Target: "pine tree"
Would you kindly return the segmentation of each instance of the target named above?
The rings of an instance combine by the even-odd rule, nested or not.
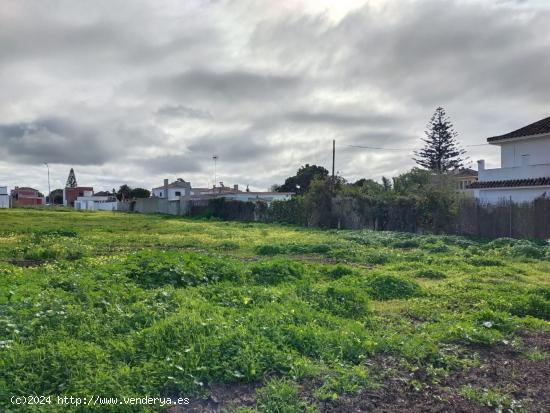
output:
[[[71,168],[70,171],[66,184],[66,188],[73,188],[77,187],[77,183],[75,175],[73,168]]]
[[[425,131],[426,139],[421,139],[425,142],[425,146],[419,151],[414,152],[416,158],[412,158],[416,163],[427,169],[438,173],[442,173],[463,166],[464,160],[461,156],[466,152],[459,147],[456,138],[458,134],[454,130],[453,126],[442,107],[438,107],[435,111]]]

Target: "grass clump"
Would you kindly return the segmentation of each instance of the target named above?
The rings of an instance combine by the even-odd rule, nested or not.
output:
[[[314,392],[317,399],[324,401],[332,401],[337,400],[339,396],[347,394],[348,395],[356,395],[366,389],[375,387],[374,383],[370,377],[366,368],[362,366],[345,366],[343,367],[339,367],[325,377],[323,384]]]
[[[493,388],[486,388],[480,389],[470,385],[465,385],[460,388],[459,393],[461,395],[468,400],[471,401],[480,406],[492,407],[497,412],[520,413],[526,412],[521,401],[516,400],[510,396],[502,393],[499,389]]]
[[[420,285],[414,281],[400,276],[392,275],[385,275],[381,274],[372,276],[367,279],[368,288],[370,296],[378,300],[400,299],[413,297],[421,295],[422,291]]]
[[[326,268],[324,272],[329,278],[334,279],[338,279],[344,276],[348,276],[354,274],[355,272],[353,268],[340,264],[339,264]]]
[[[290,261],[280,260],[278,261],[269,261],[256,264],[251,267],[251,273],[256,282],[260,284],[275,284],[287,281],[291,281],[300,279],[309,272],[306,266],[300,263]]]
[[[204,283],[226,280],[238,280],[244,275],[244,268],[234,261],[201,255],[193,253],[170,253],[148,250],[144,250],[129,256],[124,263],[123,272],[133,281],[146,288],[154,288],[165,285],[171,285],[175,287],[194,286]]]
[[[256,405],[259,412],[264,413],[306,413],[315,411],[315,405],[310,405],[304,400],[300,398],[298,385],[294,382],[284,379],[272,379],[256,392]]]
[[[424,268],[417,271],[416,270],[415,276],[420,278],[435,279],[442,279],[447,277],[443,271],[432,268]]]
[[[503,265],[503,261],[497,258],[487,257],[478,256],[474,256],[468,260],[469,264],[477,267],[488,266],[501,266]]]
[[[368,299],[363,293],[352,287],[335,284],[321,287],[312,287],[308,285],[298,289],[299,296],[315,308],[320,310],[327,311],[332,314],[347,318],[361,318],[369,314]]]

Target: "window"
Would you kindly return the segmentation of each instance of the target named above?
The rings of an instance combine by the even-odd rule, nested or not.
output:
[[[181,192],[180,191],[176,191],[175,194],[175,196],[181,196]]]
[[[160,197],[163,197],[163,193],[164,192],[160,191]]]

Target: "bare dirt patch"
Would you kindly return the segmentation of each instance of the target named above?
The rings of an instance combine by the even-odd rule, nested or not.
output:
[[[357,396],[342,396],[336,401],[321,406],[323,412],[378,412],[382,413],[413,412],[494,412],[496,407],[484,406],[468,400],[459,393],[460,387],[468,385],[481,389],[508,389],[507,394],[517,400],[527,412],[550,412],[550,393],[547,386],[550,381],[550,359],[538,360],[530,360],[525,353],[536,350],[550,354],[550,333],[535,333],[523,337],[524,346],[522,351],[518,351],[508,346],[500,346],[493,348],[479,348],[471,350],[478,352],[480,359],[480,365],[465,372],[456,372],[443,379],[437,385],[429,384],[424,371],[420,370],[411,376],[397,366],[395,360],[384,358],[377,360],[377,368],[393,369],[396,373],[387,377],[380,388],[372,391],[366,391]],[[416,390],[410,383],[411,379],[415,379],[425,384],[422,389]]]
[[[527,354],[535,351],[550,355],[550,332],[538,332],[523,336],[523,344],[521,351],[505,345],[488,348],[472,348],[470,351],[479,353],[480,365],[465,371],[454,372],[433,385],[422,368],[412,374],[400,366],[398,360],[390,356],[378,356],[370,361],[373,372],[387,372],[378,389],[364,391],[358,395],[340,395],[337,400],[328,402],[316,402],[320,412],[342,413],[361,412],[393,413],[404,412],[456,412],[460,413],[481,412],[495,412],[495,407],[482,405],[477,402],[469,400],[460,394],[459,389],[468,385],[478,389],[504,389],[508,395],[519,402],[524,411],[541,413],[550,411],[550,393],[547,386],[550,381],[550,358],[535,360],[528,358]],[[254,392],[261,384],[244,384],[216,385],[209,388],[209,395],[202,398],[193,398],[189,406],[169,408],[168,413],[192,412],[197,413],[219,413],[232,406],[254,406]],[[314,391],[321,383],[309,382],[302,385],[301,396],[308,400],[312,400]],[[412,380],[422,384],[421,389],[410,384]]]

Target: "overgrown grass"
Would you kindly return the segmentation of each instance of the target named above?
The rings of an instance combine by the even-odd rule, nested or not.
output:
[[[544,243],[503,239],[487,242],[458,237],[360,231],[322,231],[293,227],[113,213],[88,213],[26,210],[0,211],[0,365],[1,411],[22,411],[3,395],[101,395],[106,397],[180,395],[196,398],[207,393],[211,384],[247,382],[259,386],[253,407],[241,411],[282,412],[314,411],[322,403],[330,403],[344,395],[355,395],[378,384],[369,371],[371,358],[390,354],[411,371],[422,368],[432,382],[453,370],[467,368],[475,359],[475,348],[482,346],[516,346],[524,330],[548,330],[550,317],[550,273],[549,248]],[[521,405],[499,394],[463,388],[461,394],[484,405],[508,407]],[[160,411],[160,406],[86,407],[92,411]],[[58,405],[41,405],[32,411],[57,412]],[[547,355],[533,352],[525,357],[542,361]],[[306,398],[302,391],[306,384],[315,388]],[[83,407],[66,406],[63,411],[83,411]]]

